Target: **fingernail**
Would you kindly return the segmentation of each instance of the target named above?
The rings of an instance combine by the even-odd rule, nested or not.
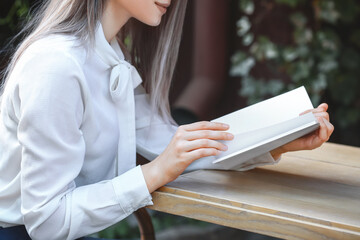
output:
[[[228,150],[228,146],[227,145],[223,145],[221,149],[223,151],[224,151]]]
[[[229,139],[233,139],[234,137],[234,135],[230,133],[227,133],[227,138]]]
[[[222,125],[224,128],[228,128],[231,127],[227,124],[223,123]]]

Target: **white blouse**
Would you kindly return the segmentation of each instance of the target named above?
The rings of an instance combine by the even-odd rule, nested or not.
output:
[[[128,89],[122,86],[135,79],[130,77],[123,80],[121,68],[117,69],[120,82],[111,80],[115,70],[105,58],[110,55],[118,61],[123,61],[123,55],[117,42],[107,43],[101,25],[96,32],[94,52],[90,43],[85,46],[73,37],[62,35],[51,35],[35,42],[25,51],[14,68],[2,98],[0,118],[0,226],[7,227],[24,224],[32,239],[75,239],[101,230],[121,220],[139,208],[153,204],[140,167],[135,166],[135,148],[142,155],[151,160],[164,150],[176,130],[176,126],[169,126],[157,115],[151,119],[150,105],[140,80],[133,82]],[[275,162],[269,153],[248,162],[245,168],[254,167],[260,164],[270,164]],[[189,166],[188,170],[203,168],[215,168],[211,163],[213,158],[203,158]],[[122,101],[115,101],[111,91],[116,91]],[[132,107],[125,103],[134,102]]]

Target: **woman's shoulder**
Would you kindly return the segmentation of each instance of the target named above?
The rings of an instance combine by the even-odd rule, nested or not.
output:
[[[85,62],[86,52],[86,46],[77,39],[75,37],[62,34],[53,34],[41,38],[35,41],[29,45],[23,53],[19,60],[19,64],[25,64],[29,62],[36,61],[40,62],[42,64],[47,64],[51,63],[56,62],[60,65],[65,61],[72,61],[76,65],[81,66]]]
[[[84,68],[84,61],[86,54],[85,47],[80,45],[79,41],[70,36],[54,34],[39,39],[29,45],[24,51],[17,61],[9,77],[9,81],[13,86],[17,86],[17,85],[28,88],[49,88],[56,87],[69,83],[75,84],[80,82],[85,83]],[[28,79],[32,79],[30,87]]]

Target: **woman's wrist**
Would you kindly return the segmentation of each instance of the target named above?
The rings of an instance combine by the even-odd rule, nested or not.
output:
[[[163,175],[161,169],[158,165],[156,161],[153,161],[141,166],[142,170],[146,184],[150,193],[154,192],[154,191],[167,183],[166,180]]]

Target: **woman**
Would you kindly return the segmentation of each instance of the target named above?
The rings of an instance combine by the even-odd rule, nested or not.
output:
[[[86,0],[47,0],[34,16],[28,28],[30,32],[18,48],[9,67],[1,102],[0,143],[0,237],[7,236],[18,238],[21,232],[33,239],[75,239],[101,230],[119,221],[141,207],[152,204],[150,192],[173,180],[198,158],[216,155],[228,148],[216,140],[231,140],[234,136],[224,132],[229,127],[220,123],[201,122],[175,128],[169,115],[167,96],[178,50],[186,2],[182,0]],[[321,105],[314,110],[322,126],[317,133],[284,146],[260,157],[261,162],[273,162],[285,151],[313,148],[322,144],[331,135],[332,125],[328,122],[327,105]],[[152,161],[142,166],[135,167],[136,150]],[[210,162],[203,162],[202,167],[210,167]],[[147,97],[142,81],[151,96]]]

